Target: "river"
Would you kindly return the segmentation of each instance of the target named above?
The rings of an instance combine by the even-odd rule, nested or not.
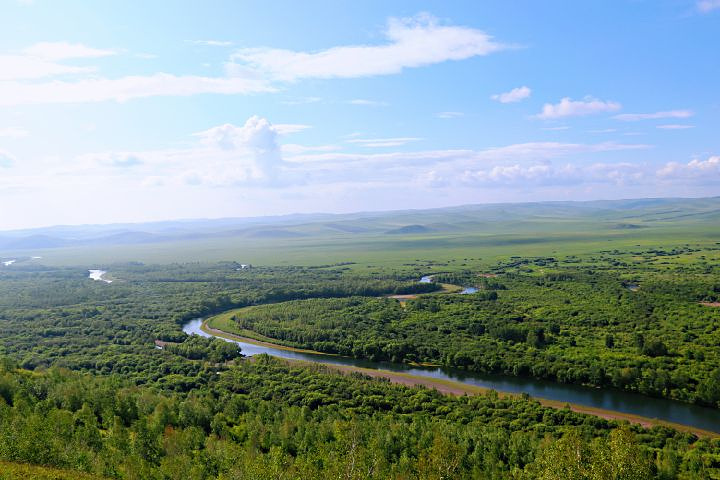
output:
[[[98,269],[92,269],[87,271],[89,272],[88,278],[89,278],[96,281],[101,281],[107,283],[112,283],[112,280],[109,280],[102,277],[108,272]]]
[[[403,364],[384,362],[374,362],[346,357],[321,354],[303,353],[233,340],[223,339],[240,345],[243,355],[250,356],[265,353],[276,357],[329,364],[351,366],[405,373],[419,376],[456,381],[461,383],[493,389],[500,392],[519,393],[526,393],[534,397],[559,401],[657,419],[720,433],[720,411],[709,408],[666,399],[654,398],[613,389],[599,389],[522,377],[495,375],[488,375],[456,369],[441,367],[415,367]],[[206,337],[212,336],[201,329],[203,319],[194,319],[183,326],[183,331],[188,334],[195,334]]]

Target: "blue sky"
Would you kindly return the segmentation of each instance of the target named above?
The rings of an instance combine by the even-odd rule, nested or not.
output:
[[[96,2],[0,0],[0,229],[46,225],[209,217],[418,208],[474,203],[677,196],[720,195],[720,42],[720,0],[613,1],[297,2],[208,1]]]

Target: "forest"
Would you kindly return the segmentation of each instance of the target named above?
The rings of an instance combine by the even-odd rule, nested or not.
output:
[[[432,479],[467,478],[636,478],[709,478],[720,462],[720,440],[703,440],[662,427],[645,430],[563,410],[545,408],[529,398],[502,399],[498,395],[449,397],[428,389],[402,387],[356,375],[346,376],[318,367],[292,367],[268,356],[254,360],[222,365],[202,363],[193,388],[178,392],[128,385],[116,377],[93,376],[56,368],[35,372],[19,369],[5,358],[0,376],[0,457],[16,466],[22,462],[87,472],[95,478],[190,479],[221,478],[235,479],[306,478],[409,478]]]
[[[212,326],[248,335],[255,332],[290,346],[365,359],[438,364],[475,371],[542,378],[560,382],[615,388],[715,407],[720,406],[720,310],[701,304],[714,300],[720,291],[720,284],[709,274],[684,275],[678,279],[661,272],[605,271],[543,261],[543,272],[507,271],[491,278],[473,278],[471,273],[436,275],[437,281],[476,285],[480,292],[470,295],[422,295],[412,299],[358,297],[299,300],[237,310],[229,323],[209,322]],[[628,275],[635,275],[638,280],[628,281]],[[629,289],[636,282],[642,287]]]
[[[0,467],[6,478],[19,478],[32,468],[37,478],[99,478],[137,479],[284,478],[369,478],[438,479],[460,478],[573,479],[716,478],[720,467],[720,441],[660,426],[649,428],[545,406],[527,396],[508,396],[496,393],[455,397],[422,387],[408,387],[354,373],[345,375],[327,367],[293,364],[267,356],[244,357],[236,345],[217,339],[185,335],[180,327],[193,317],[230,318],[222,327],[288,345],[372,360],[440,364],[476,371],[534,377],[631,391],[718,407],[718,309],[710,306],[719,293],[714,247],[676,249],[598,252],[584,256],[508,257],[495,261],[409,262],[401,266],[344,263],[313,266],[260,266],[244,269],[234,262],[149,265],[133,262],[104,266],[112,283],[89,280],[85,267],[53,267],[27,263],[0,270]],[[478,287],[477,294],[459,295],[447,285]],[[433,275],[433,283],[419,283],[422,275]]]

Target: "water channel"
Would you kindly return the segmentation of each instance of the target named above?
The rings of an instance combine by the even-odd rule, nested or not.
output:
[[[720,411],[714,409],[671,400],[649,397],[613,389],[599,389],[522,377],[483,374],[445,367],[417,367],[396,363],[371,361],[331,355],[298,352],[233,340],[223,339],[239,345],[243,354],[249,356],[265,353],[276,357],[337,365],[353,366],[381,370],[406,373],[419,376],[456,381],[461,383],[493,389],[500,392],[519,393],[526,393],[534,397],[560,401],[658,419],[720,433]],[[183,331],[188,334],[195,334],[206,337],[212,336],[201,329],[203,319],[195,319],[184,325]]]

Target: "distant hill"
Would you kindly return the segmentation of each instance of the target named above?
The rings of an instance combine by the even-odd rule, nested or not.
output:
[[[396,228],[388,231],[385,233],[392,234],[415,234],[428,233],[433,230],[423,225],[408,225],[402,227]]]
[[[610,228],[621,230],[628,230],[646,228],[645,226],[636,224],[628,223],[619,223],[614,225]]]
[[[265,217],[181,220],[132,224],[60,226],[0,232],[0,256],[23,254],[32,255],[44,250],[72,247],[175,244],[193,241],[215,241],[231,239],[260,240],[306,238],[331,242],[335,239],[352,237],[359,239],[386,235],[409,236],[418,235],[429,236],[477,234],[481,232],[485,235],[509,235],[533,233],[551,233],[561,230],[569,232],[585,232],[591,229],[632,231],[646,228],[720,224],[720,197],[691,199],[665,198],[575,202],[566,201],[507,204],[467,205],[443,208],[342,214],[299,214]]]
[[[25,237],[0,239],[0,250],[14,250],[37,249],[55,248],[65,246],[72,243],[71,241],[42,234],[35,235],[30,235]]]
[[[258,238],[288,238],[299,237],[303,236],[301,233],[288,230],[278,229],[269,229],[265,230],[259,230],[253,231],[248,234],[249,237]]]

